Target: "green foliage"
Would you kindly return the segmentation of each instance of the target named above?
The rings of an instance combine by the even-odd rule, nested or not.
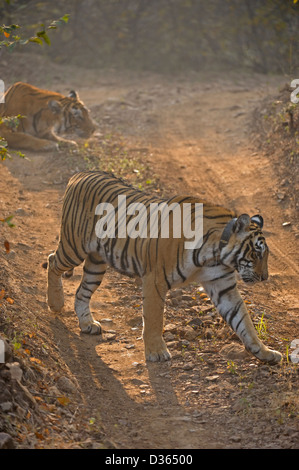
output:
[[[0,41],[0,48],[4,46],[11,50],[18,44],[22,45],[26,45],[30,43],[36,43],[40,45],[46,44],[48,45],[52,44],[48,35],[48,31],[55,29],[63,24],[67,23],[70,15],[66,14],[59,19],[53,21],[46,27],[44,23],[40,25],[41,30],[37,31],[35,35],[28,38],[21,38],[21,36],[14,34],[16,30],[22,28],[18,25],[14,24],[7,26],[6,25],[0,26],[0,34],[3,33],[6,39]]]
[[[25,117],[19,114],[17,116],[7,117],[0,117],[0,125],[3,124],[12,129],[17,129],[21,119]]]
[[[232,361],[228,361],[227,363],[227,367],[228,371],[232,374],[236,374],[237,370],[236,364]]]
[[[3,161],[7,159],[8,158],[12,158],[11,152],[9,152],[7,147],[7,143],[4,138],[0,137],[0,161]],[[20,151],[14,151],[13,153],[23,158],[25,158],[25,155]]]
[[[0,221],[3,225],[6,224],[11,228],[15,227],[15,225],[10,221],[12,220],[14,216],[12,215],[10,216],[9,216],[4,219],[0,219]]]
[[[24,116],[19,115],[15,116],[7,117],[0,117],[0,125],[2,124],[12,129],[16,129],[18,126],[20,121]],[[0,137],[0,161],[4,161],[7,158],[11,158],[11,154],[9,152],[7,147],[7,143],[4,138]],[[15,152],[13,153],[15,153],[21,157],[25,158],[25,155],[19,151]]]
[[[263,340],[267,339],[268,335],[267,321],[265,320],[264,319],[264,313],[263,313],[257,325],[255,325],[255,327],[257,331],[258,337]]]

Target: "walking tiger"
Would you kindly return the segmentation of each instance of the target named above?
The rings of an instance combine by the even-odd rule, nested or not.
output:
[[[165,361],[171,357],[163,337],[163,316],[165,296],[168,290],[174,287],[196,281],[202,285],[220,314],[236,333],[248,351],[262,361],[269,363],[279,363],[282,357],[280,353],[265,346],[258,337],[246,307],[237,288],[236,275],[240,275],[244,282],[253,283],[266,280],[268,276],[267,262],[269,250],[262,231],[263,219],[260,215],[241,214],[238,218],[232,211],[190,196],[176,196],[167,200],[148,195],[110,174],[98,171],[85,171],[75,175],[70,179],[64,197],[59,244],[56,251],[48,256],[48,306],[54,311],[60,311],[64,304],[62,281],[62,275],[71,276],[74,268],[84,262],[82,279],[75,295],[75,309],[82,332],[92,334],[101,334],[101,324],[92,317],[89,306],[91,296],[100,285],[108,265],[125,274],[142,277],[143,295],[143,336],[146,361]],[[145,206],[148,218],[151,203],[175,204],[180,207],[188,202],[192,207],[197,203],[203,203],[203,234],[201,246],[191,249],[185,249],[185,236],[175,238],[172,230],[167,238],[161,237],[161,231],[156,238],[149,237],[118,237],[120,220],[116,224],[114,237],[102,237],[95,231],[99,217],[95,212],[99,203],[109,204],[114,208],[116,216],[119,209],[117,204],[119,196],[126,195],[126,205],[141,203]],[[134,219],[132,213],[127,215],[127,224]],[[170,212],[170,223],[174,220]]]

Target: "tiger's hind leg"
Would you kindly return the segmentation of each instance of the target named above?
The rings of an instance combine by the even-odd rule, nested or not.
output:
[[[90,307],[89,306],[91,297],[101,283],[107,268],[106,264],[100,256],[96,253],[89,254],[84,263],[82,280],[78,289],[77,290],[75,298],[75,311],[78,317],[81,330],[83,333],[92,334],[101,334],[101,326],[99,322],[95,321],[90,311]]]
[[[7,130],[2,127],[1,130],[1,136],[4,137],[7,142],[9,147],[11,148],[27,150],[36,151],[57,151],[59,148],[58,143],[52,141],[45,138],[40,138],[24,132],[14,132]]]
[[[60,312],[64,305],[64,297],[62,281],[62,275],[66,272],[70,272],[74,267],[66,266],[60,262],[60,258],[58,253],[59,251],[59,247],[56,252],[49,255],[47,264],[48,270],[47,300],[50,309],[55,312]]]

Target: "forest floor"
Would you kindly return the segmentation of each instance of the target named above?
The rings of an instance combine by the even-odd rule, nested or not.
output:
[[[279,155],[261,146],[263,106],[264,100],[274,101],[280,87],[285,86],[286,78],[232,73],[214,74],[188,74],[177,78],[148,73],[88,71],[66,66],[47,65],[48,74],[43,73],[44,62],[38,59],[30,68],[26,56],[16,56],[15,60],[8,63],[3,79],[9,84],[19,80],[64,93],[76,88],[99,126],[94,136],[87,142],[80,142],[80,151],[60,151],[56,153],[26,153],[26,160],[16,156],[0,164],[0,219],[13,215],[14,229],[2,223],[0,235],[0,304],[0,334],[8,340],[11,350],[9,365],[0,365],[0,387],[5,391],[0,400],[0,432],[12,437],[9,445],[19,448],[188,449],[259,448],[299,448],[298,366],[288,358],[291,341],[299,338],[299,306],[298,285],[299,263],[298,213],[279,162]],[[50,252],[55,250],[59,233],[62,198],[68,179],[76,172],[86,168],[112,170],[135,185],[159,194],[193,194],[243,213],[261,213],[265,221],[265,231],[270,249],[270,280],[253,287],[239,286],[254,323],[267,346],[280,350],[284,357],[283,362],[276,366],[265,365],[246,353],[238,339],[219,317],[199,286],[192,286],[168,293],[165,311],[165,338],[173,358],[167,363],[145,363],[142,338],[142,301],[140,284],[109,269],[101,287],[93,296],[92,309],[95,319],[102,322],[104,337],[81,335],[73,308],[75,291],[80,281],[80,267],[71,279],[64,281],[66,303],[63,313],[56,315],[48,311],[46,300],[46,272],[41,266]],[[187,323],[196,318],[201,319],[196,328]]]

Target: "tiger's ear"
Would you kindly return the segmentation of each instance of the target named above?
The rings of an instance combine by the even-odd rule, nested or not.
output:
[[[79,100],[79,96],[77,91],[73,90],[71,90],[68,95],[69,98],[75,98],[75,99]]]
[[[235,232],[245,231],[249,226],[250,224],[250,216],[247,214],[241,214],[236,221],[234,229]]]
[[[62,111],[62,105],[57,101],[55,100],[51,100],[48,102],[48,106],[53,113],[54,114],[60,114]]]
[[[262,216],[257,214],[258,215],[254,215],[251,219],[252,222],[256,224],[262,229],[264,224],[263,218]]]

